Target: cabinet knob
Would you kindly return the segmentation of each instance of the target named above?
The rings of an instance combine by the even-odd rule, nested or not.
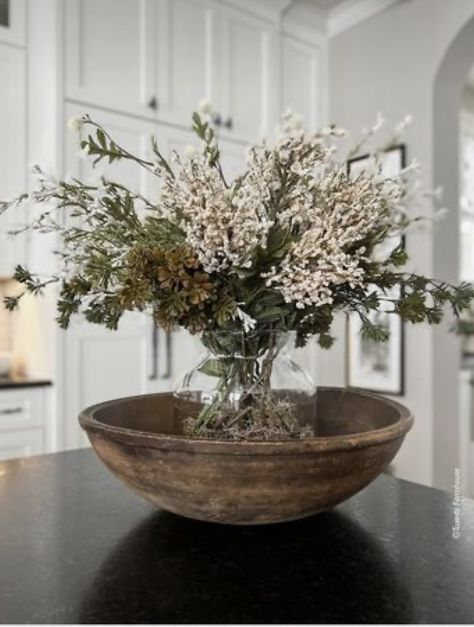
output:
[[[233,127],[233,121],[232,117],[228,117],[224,123],[224,127],[225,127],[229,130],[231,130]]]
[[[156,111],[158,108],[158,102],[156,97],[154,96],[152,96],[148,102],[148,107]]]
[[[220,114],[215,114],[212,119],[213,124],[217,127],[221,127],[222,125],[222,118]]]
[[[10,415],[23,413],[23,408],[21,407],[11,407],[13,408],[8,408],[0,410],[0,415]]]

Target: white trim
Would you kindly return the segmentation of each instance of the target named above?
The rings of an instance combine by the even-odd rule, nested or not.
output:
[[[251,14],[264,18],[270,21],[274,22],[278,19],[279,15],[283,12],[292,4],[293,0],[220,0],[220,3],[232,7],[240,12],[244,11]]]
[[[328,33],[330,37],[334,36],[377,14],[404,0],[348,0],[342,4],[329,11],[328,18]]]
[[[308,44],[321,46],[327,44],[327,13],[323,10],[311,0],[300,0],[295,2],[287,9],[282,17],[282,29],[285,34],[298,38],[307,42]]]
[[[299,40],[307,44],[319,47],[327,47],[327,43],[326,24],[325,20],[322,20],[319,26],[315,24],[308,24],[291,17],[287,19],[285,16],[282,29],[282,34]]]

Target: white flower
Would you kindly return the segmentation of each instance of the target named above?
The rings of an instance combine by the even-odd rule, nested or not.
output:
[[[185,147],[184,152],[186,159],[191,160],[197,157],[199,153],[199,151],[196,146],[190,144]]]
[[[210,115],[212,112],[212,106],[210,102],[206,99],[204,98],[199,102],[198,107],[198,112],[204,115]]]
[[[289,124],[292,129],[297,130],[303,128],[303,118],[300,114],[296,113],[291,117],[290,121],[289,119]]]
[[[381,112],[379,111],[377,114],[376,121],[373,127],[372,128],[372,133],[376,133],[384,126],[386,121]]]
[[[67,123],[68,128],[73,131],[78,133],[79,132],[80,132],[82,128],[85,121],[85,117],[86,116],[83,115],[79,116],[71,117]]]
[[[281,117],[281,131],[284,137],[285,136],[303,133],[303,118],[299,113],[294,112],[290,109],[287,109],[285,113]]]
[[[178,170],[176,178],[167,177],[160,198],[159,208],[163,216],[177,222],[185,234],[187,243],[195,250],[205,271],[210,272],[225,270],[232,267],[248,267],[251,255],[257,246],[265,247],[267,235],[272,223],[265,211],[264,200],[268,200],[267,189],[249,178],[237,189],[227,189],[217,169],[209,165],[208,160],[202,154],[191,161],[178,162]]]
[[[395,127],[395,134],[399,134],[403,133],[406,128],[413,122],[413,116],[412,114],[408,114],[404,116],[404,117]]]
[[[236,310],[236,315],[242,322],[244,330],[247,333],[254,329],[257,323],[258,322],[246,313],[238,306]]]

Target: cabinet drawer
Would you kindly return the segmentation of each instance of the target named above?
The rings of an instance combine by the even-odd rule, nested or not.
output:
[[[26,430],[0,432],[0,460],[4,460],[44,453],[44,435],[42,429],[30,429]]]
[[[13,429],[29,429],[33,427],[43,427],[44,419],[44,390],[22,390],[10,390],[0,391],[0,432]]]

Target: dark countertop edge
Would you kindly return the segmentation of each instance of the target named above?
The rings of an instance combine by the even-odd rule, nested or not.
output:
[[[9,389],[27,388],[36,387],[42,387],[53,386],[53,381],[44,379],[20,380],[0,380],[0,393],[2,390]]]

